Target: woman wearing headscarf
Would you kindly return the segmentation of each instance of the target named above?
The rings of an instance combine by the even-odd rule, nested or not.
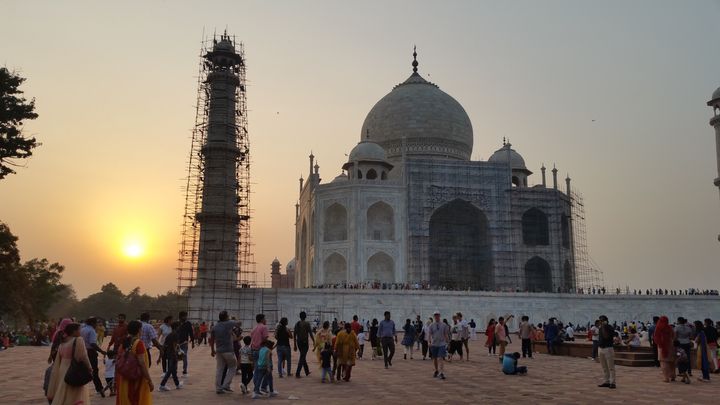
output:
[[[697,361],[696,364],[702,373],[702,378],[698,378],[699,381],[706,382],[710,382],[710,372],[714,372],[714,365],[711,360],[707,338],[703,322],[696,320],[694,323],[696,334],[695,340]]]
[[[675,334],[672,328],[669,324],[669,320],[667,316],[661,316],[658,322],[654,333],[653,340],[656,344],[658,348],[658,360],[661,364],[661,368],[664,380],[665,383],[675,380],[675,352],[673,343],[675,338]]]
[[[318,363],[322,365],[320,352],[324,349],[326,343],[332,343],[332,333],[330,329],[330,321],[325,321],[322,326],[322,327],[316,334],[314,341],[315,345],[314,350],[318,359]]]
[[[62,342],[57,349],[57,354],[53,364],[47,391],[46,395],[49,402],[53,405],[88,405],[90,402],[89,392],[86,385],[80,386],[73,386],[65,382],[65,377],[72,363],[73,359],[83,366],[87,367],[88,370],[91,374],[92,370],[84,341],[80,336],[80,324],[70,322],[62,329],[63,333],[63,338]]]
[[[356,334],[352,331],[350,323],[346,323],[343,328],[338,334],[336,340],[335,347],[338,359],[338,364],[341,370],[342,379],[346,382],[350,380],[352,368],[355,364],[356,353],[359,348]]]
[[[73,323],[72,319],[68,318],[63,318],[60,322],[53,335],[51,339],[51,350],[50,355],[48,359],[48,363],[52,363],[54,361],[57,350],[60,345],[63,341],[66,336],[64,330],[67,325]]]

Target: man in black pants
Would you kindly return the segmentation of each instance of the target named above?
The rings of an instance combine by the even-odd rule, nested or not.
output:
[[[386,369],[390,366],[392,366],[392,360],[395,350],[395,343],[397,343],[396,329],[394,323],[390,318],[391,315],[389,311],[385,311],[384,314],[385,319],[381,321],[378,327],[378,336],[380,337],[385,367]]]
[[[653,324],[649,327],[648,332],[649,342],[652,348],[654,356],[653,355],[654,363],[655,367],[660,367],[660,363],[658,359],[658,349],[657,345],[654,340],[654,335],[659,318],[658,316],[653,316]]]
[[[98,353],[105,355],[106,353],[99,347],[97,340],[97,334],[95,329],[97,325],[97,318],[93,317],[89,317],[81,329],[80,333],[86,346],[88,356],[92,370],[93,383],[97,392],[104,398],[105,396],[102,383],[99,377],[98,360]]]
[[[294,326],[294,352],[300,350],[300,353],[297,368],[295,374],[296,378],[300,378],[300,372],[303,368],[307,377],[310,373],[309,368],[306,358],[309,347],[309,339],[315,344],[310,323],[306,321],[306,313],[303,311],[299,313],[300,319]],[[288,376],[292,370],[288,369]]]

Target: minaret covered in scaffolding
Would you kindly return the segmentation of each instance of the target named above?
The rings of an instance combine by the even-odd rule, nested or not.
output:
[[[236,288],[254,286],[254,278],[250,248],[249,222],[250,218],[249,197],[249,177],[250,161],[246,109],[245,63],[242,46],[225,33],[219,37],[204,43],[201,52],[195,127],[193,132],[186,187],[186,201],[178,273],[179,291],[189,293],[189,315],[191,319],[202,320],[214,319],[221,310],[238,310]]]

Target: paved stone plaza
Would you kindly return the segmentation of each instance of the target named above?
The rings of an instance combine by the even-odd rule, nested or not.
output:
[[[314,356],[310,356],[311,376],[307,378],[275,378],[275,388],[281,393],[277,398],[256,400],[284,404],[319,402],[330,404],[352,401],[388,399],[394,401],[411,401],[424,404],[497,403],[517,403],[522,400],[528,403],[578,404],[585,403],[660,403],[677,404],[682,403],[705,404],[716,403],[720,390],[720,377],[713,376],[712,383],[704,383],[693,380],[691,385],[661,382],[660,369],[617,367],[618,390],[597,388],[602,374],[600,365],[588,359],[539,355],[534,359],[520,362],[529,366],[528,376],[505,376],[500,370],[497,357],[488,357],[479,339],[471,343],[471,362],[456,361],[446,366],[447,381],[432,379],[432,366],[430,360],[402,360],[402,349],[398,347],[392,369],[384,370],[382,360],[359,359],[349,383],[322,384]],[[49,347],[16,347],[0,353],[0,404],[43,404],[42,379]],[[185,389],[178,391],[154,392],[154,404],[217,403],[253,402],[249,395],[243,396],[238,387],[239,375],[233,383],[234,393],[221,396],[214,393],[213,381],[215,362],[210,356],[208,345],[191,350],[190,376],[185,379]],[[110,398],[103,399],[93,394],[92,399],[93,404],[113,404],[114,400]],[[158,389],[160,367],[154,364],[150,372]],[[511,351],[519,351],[518,342],[509,346]],[[297,357],[293,352],[293,365]]]

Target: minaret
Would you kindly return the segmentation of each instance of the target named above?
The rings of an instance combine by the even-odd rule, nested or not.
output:
[[[557,173],[558,171],[556,167],[554,166],[552,170],[553,178],[553,186],[556,191],[558,189],[557,178]]]
[[[239,136],[244,136],[244,129],[236,127],[236,115],[238,111],[238,89],[244,92],[238,72],[244,63],[242,56],[238,53],[232,40],[227,34],[222,34],[219,41],[214,40],[212,49],[203,55],[207,69],[207,108],[206,137],[201,149],[201,155],[204,171],[202,179],[202,202],[201,211],[195,216],[200,225],[200,240],[198,256],[198,274],[197,287],[207,291],[212,291],[215,298],[229,299],[229,291],[237,286],[239,269],[238,254],[240,223],[250,219],[245,215],[241,216],[239,210],[239,188],[238,167],[240,162],[246,159],[247,149],[239,147]]]
[[[542,168],[541,166],[542,180],[542,184],[543,188],[546,188],[546,168],[543,162]]]
[[[714,92],[710,101],[707,102],[707,105],[713,108],[713,117],[710,119],[709,124],[714,127],[715,131],[716,139],[716,153],[718,173],[718,177],[716,177],[714,181],[714,185],[720,190],[720,87],[714,91]],[[717,239],[720,240],[720,234]]]
[[[571,188],[571,179],[568,174],[566,177],[565,182],[566,180],[566,192],[567,196],[570,196]]]

